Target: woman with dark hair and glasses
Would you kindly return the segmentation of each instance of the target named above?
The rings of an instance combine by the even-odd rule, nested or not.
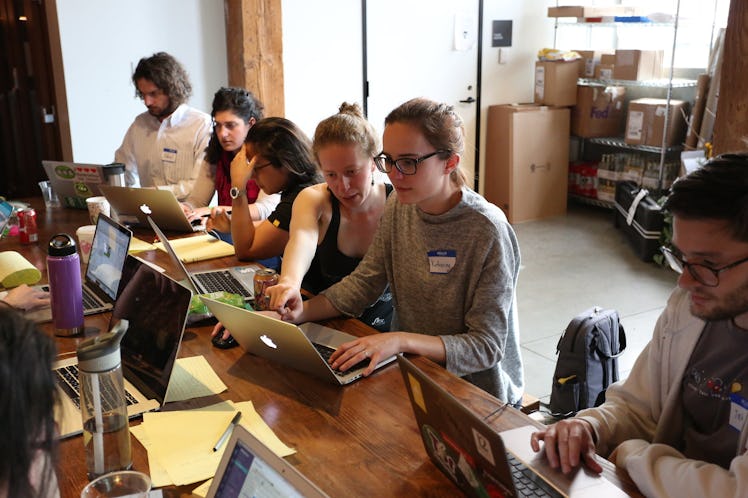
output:
[[[464,146],[463,124],[453,107],[424,99],[413,99],[393,110],[386,118],[382,153],[375,157],[376,166],[388,175],[395,189],[388,201],[380,225],[364,258],[353,273],[309,301],[303,302],[298,292],[285,301],[271,300],[270,306],[291,322],[314,321],[339,315],[358,316],[364,308],[376,300],[389,283],[393,297],[394,315],[390,332],[363,337],[342,345],[331,357],[332,368],[345,370],[368,357],[370,363],[364,375],[370,374],[377,363],[397,353],[412,353],[426,356],[506,402],[520,404],[523,390],[523,378],[516,310],[516,286],[520,263],[519,247],[514,232],[502,212],[468,187],[459,163]]]
[[[222,87],[215,93],[212,105],[213,130],[205,154],[205,158],[191,193],[183,205],[185,212],[190,220],[208,216],[215,217],[216,212],[231,211],[231,201],[230,192],[231,186],[230,165],[237,152],[242,148],[249,129],[263,117],[263,105],[246,89],[234,87]],[[246,185],[247,199],[252,220],[259,221],[266,219],[280,201],[280,194],[268,195],[259,188],[254,180],[250,179]],[[207,227],[222,232],[230,232],[230,226],[216,227],[211,218]],[[218,206],[214,208],[207,207],[215,192],[217,194]]]
[[[268,117],[260,120],[249,129],[244,144],[231,162],[230,171],[231,184],[230,193],[232,211],[230,216],[224,211],[215,214],[213,222],[217,227],[230,227],[237,258],[241,260],[255,260],[271,258],[282,254],[289,239],[289,230],[293,203],[296,196],[306,187],[323,181],[313,155],[309,138],[291,121],[278,117]],[[280,193],[280,202],[266,219],[255,226],[248,209],[247,184],[251,178],[267,194]]]
[[[53,340],[37,329],[34,323],[24,318],[10,307],[0,304],[0,391],[2,398],[0,411],[0,498],[54,498],[60,496],[55,470],[57,444],[55,431],[54,408],[57,401],[55,383],[52,365],[56,354]]]

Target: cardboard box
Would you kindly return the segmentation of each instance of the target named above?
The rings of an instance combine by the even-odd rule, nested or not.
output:
[[[490,105],[487,120],[487,135],[484,194],[486,199],[503,209],[511,223],[566,214],[567,195],[570,112],[568,108],[550,107],[533,104]]]
[[[634,100],[629,103],[624,141],[628,144],[635,145],[644,145],[658,147],[663,146],[663,140],[667,103],[665,99],[642,98]],[[682,115],[688,111],[688,102],[677,100],[670,100],[669,124],[666,136],[665,146],[669,147],[683,142],[686,129],[686,121]]]
[[[662,68],[664,53],[662,50],[622,50],[618,49],[615,53],[615,65],[612,78],[622,80],[637,80],[658,79],[662,77]]]
[[[579,18],[592,17],[617,16],[635,16],[640,14],[640,9],[632,6],[612,5],[614,6],[598,6],[594,7],[580,6],[570,6],[548,7],[548,17],[575,17]]]
[[[535,71],[535,83],[534,102],[540,104],[556,106],[572,106],[576,104],[576,86],[579,70],[580,60],[573,61],[537,61]]]
[[[607,55],[614,58],[614,54],[608,54],[598,50],[573,50],[582,57],[582,63],[580,64],[578,77],[583,78],[591,78],[595,77],[595,67],[602,62],[602,58]]]
[[[615,65],[616,56],[614,51],[613,53],[607,53],[601,54],[600,61],[601,64],[610,65]]]
[[[572,108],[571,119],[571,131],[574,135],[587,138],[600,137],[620,136],[625,121],[624,100],[626,91],[624,87],[618,86],[611,86],[603,87],[578,85],[577,90],[577,104]]]

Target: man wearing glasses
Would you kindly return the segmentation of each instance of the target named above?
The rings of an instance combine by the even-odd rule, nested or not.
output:
[[[171,190],[180,201],[185,200],[190,193],[198,174],[211,133],[212,119],[208,114],[185,105],[193,90],[186,71],[174,57],[164,52],[160,52],[140,60],[132,76],[132,81],[136,88],[136,95],[144,101],[147,111],[137,116],[127,132],[120,147],[115,153],[115,162],[124,163],[126,168],[125,179],[127,186],[153,187]]]
[[[606,456],[618,466],[624,468],[646,496],[697,497],[748,497],[748,317],[748,154],[720,156],[674,184],[664,207],[673,214],[673,234],[672,247],[662,249],[670,265],[680,273],[678,285],[656,325],[652,340],[640,355],[627,379],[610,387],[604,405],[580,412],[577,417],[561,421],[532,436],[533,449],[540,451],[539,440],[545,440],[545,451],[551,464],[567,472],[581,464],[596,472],[602,471],[595,459],[595,451]]]

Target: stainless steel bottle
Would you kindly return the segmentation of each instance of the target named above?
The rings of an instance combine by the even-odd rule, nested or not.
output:
[[[83,422],[83,439],[86,456],[87,471],[89,479],[117,470],[129,469],[132,464],[131,444],[128,421],[127,406],[121,362],[120,342],[128,326],[127,320],[120,320],[110,331],[82,342],[77,349],[79,380],[81,388],[81,410]]]
[[[81,266],[74,239],[68,234],[61,233],[53,236],[48,244],[47,268],[50,291],[52,317],[56,335],[69,336],[84,332],[81,274]]]

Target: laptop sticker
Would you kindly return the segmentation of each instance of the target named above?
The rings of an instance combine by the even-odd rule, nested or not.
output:
[[[425,402],[422,392],[420,384],[416,378],[412,376],[412,374],[408,373],[408,376],[414,401],[421,409],[425,413],[427,413]]]
[[[432,250],[427,253],[429,261],[430,273],[435,274],[446,274],[450,272],[454,266],[456,261],[456,250]]]
[[[492,449],[489,440],[482,435],[476,428],[472,428],[473,436],[476,444],[476,448],[481,455],[482,456],[491,463],[492,466],[495,466],[495,462]]]

